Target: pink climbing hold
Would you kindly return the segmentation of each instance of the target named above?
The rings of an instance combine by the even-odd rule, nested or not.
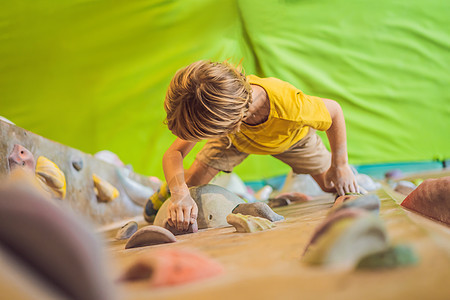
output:
[[[428,179],[423,182],[413,191],[407,196],[401,204],[404,207],[436,220],[443,222],[450,225],[450,176],[437,179]]]
[[[221,264],[199,253],[185,250],[169,249],[161,249],[161,250],[145,254],[141,256],[128,268],[120,279],[120,281],[147,281],[150,287],[160,287],[178,285],[209,278],[222,274],[224,270]]]
[[[12,170],[18,167],[22,167],[28,171],[30,171],[34,172],[36,166],[36,162],[34,157],[32,153],[27,149],[21,145],[15,144],[11,153],[9,157],[8,158],[10,170]]]

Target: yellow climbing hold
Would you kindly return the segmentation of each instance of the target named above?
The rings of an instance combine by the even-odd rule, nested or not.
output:
[[[235,214],[232,213],[227,216],[227,222],[235,227],[237,232],[246,233],[250,233],[259,231],[263,231],[271,228],[275,226],[275,224],[267,219],[248,215],[243,215],[239,213]]]
[[[94,190],[96,194],[98,201],[103,202],[109,202],[113,200],[119,196],[119,192],[115,187],[105,180],[101,178],[98,175],[94,174],[91,176],[93,177],[94,185]]]
[[[56,164],[44,156],[40,156],[37,160],[35,173],[37,178],[41,184],[44,189],[49,192],[57,198],[64,199],[66,194],[66,182],[64,173],[62,172]]]

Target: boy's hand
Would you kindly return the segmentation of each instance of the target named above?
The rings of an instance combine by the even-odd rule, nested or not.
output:
[[[325,175],[325,187],[330,188],[334,187],[339,195],[344,195],[347,193],[359,193],[359,188],[354,175],[348,164],[338,166],[331,166],[328,170]]]
[[[167,201],[170,201],[168,208],[168,221],[169,225],[175,227],[181,231],[186,231],[189,229],[189,225],[194,223],[196,221],[198,213],[198,209],[197,205],[190,195],[189,190],[178,193],[172,193],[171,198]]]

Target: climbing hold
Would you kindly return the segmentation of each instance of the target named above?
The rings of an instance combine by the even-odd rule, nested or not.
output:
[[[76,171],[80,171],[83,167],[83,160],[79,157],[74,157],[72,160],[72,165]]]
[[[194,223],[189,224],[189,227],[187,231],[179,230],[174,226],[171,226],[167,220],[166,220],[163,227],[165,228],[175,235],[181,235],[190,233],[194,233],[198,232],[198,227],[197,222],[195,219]]]
[[[290,193],[283,193],[278,195],[274,198],[270,198],[269,201],[269,206],[273,208],[276,207],[280,206],[284,206],[297,203],[301,203],[306,202],[312,200],[312,197],[309,196],[305,194],[297,192],[292,192]]]
[[[36,167],[36,176],[41,183],[43,188],[52,194],[57,198],[64,199],[66,194],[66,182],[64,173],[62,172],[56,164],[44,156],[40,156],[37,160]]]
[[[356,178],[357,183],[361,191],[361,188],[367,191],[374,191],[380,188],[381,188],[381,184],[377,182],[376,182],[368,175],[360,173],[355,176]]]
[[[137,222],[133,221],[131,221],[127,223],[119,229],[115,237],[118,240],[122,240],[130,238],[138,229],[138,225]]]
[[[363,209],[357,208],[348,208],[340,210],[333,214],[329,216],[317,227],[308,244],[305,250],[305,254],[307,251],[309,246],[315,243],[317,239],[318,239],[331,228],[333,224],[342,219],[349,218],[356,218],[367,215],[369,213]]]
[[[24,168],[25,170],[29,171],[34,172],[36,164],[33,154],[27,149],[21,145],[15,144],[11,153],[8,158],[9,166],[9,167],[11,171],[18,167]]]
[[[344,197],[342,198],[343,202],[334,205],[329,211],[328,215],[332,214],[339,210],[353,207],[356,208],[361,208],[371,212],[375,212],[378,213],[380,208],[380,201],[379,197],[375,194],[368,194],[359,196],[353,195],[346,195],[349,196],[357,196],[351,199],[349,199]],[[339,198],[337,199],[340,202]]]
[[[150,287],[158,287],[178,285],[196,281],[213,277],[222,274],[224,270],[221,264],[201,254],[192,251],[175,249],[161,249],[150,253],[144,254],[137,258],[135,262],[131,264],[121,277],[119,281],[146,281]]]
[[[257,217],[259,217],[267,219],[272,222],[283,220],[284,218],[283,216],[279,215],[272,210],[266,203],[260,202],[257,202],[253,203],[243,203],[236,206],[231,212],[235,214],[239,213],[245,215],[249,215]]]
[[[223,227],[228,226],[226,219],[227,215],[231,213],[234,208],[239,204],[244,202],[240,197],[224,188],[216,185],[206,184],[208,185],[203,185],[189,188],[191,196],[198,206],[198,215],[197,219],[198,229]],[[164,227],[167,219],[169,218],[168,213],[168,206],[171,202],[169,197],[162,205],[157,213],[153,224]]]
[[[119,192],[115,187],[105,180],[101,178],[95,174],[92,174],[92,176],[94,184],[94,190],[97,197],[98,201],[103,202],[109,202],[113,200],[119,196]]]
[[[450,176],[436,179],[428,179],[424,181],[413,191],[407,196],[401,204],[404,207],[436,220],[443,222],[450,225]]]
[[[5,251],[6,244],[11,255],[6,257],[14,258],[11,262],[20,267],[21,272],[8,275],[23,274],[29,279],[24,282],[30,282],[38,279],[35,284],[40,288],[45,287],[46,290],[51,291],[49,298],[42,298],[38,296],[19,298],[23,299],[61,299],[105,300],[110,299],[116,299],[112,292],[114,287],[105,274],[106,269],[103,250],[103,246],[91,227],[80,219],[76,214],[67,207],[55,205],[33,189],[16,184],[8,184],[0,188],[0,241],[3,255]],[[9,297],[2,287],[2,299],[19,299]],[[30,289],[28,284],[22,288]],[[3,270],[5,262],[1,260]],[[18,168],[19,173],[24,171]],[[32,288],[30,292],[36,289]],[[2,259],[6,256],[2,255]]]
[[[344,202],[349,200],[354,199],[360,196],[362,194],[347,194],[340,196],[341,195],[337,195],[335,201],[333,205],[333,207],[335,207],[342,204]]]
[[[121,184],[129,198],[138,205],[143,207],[146,203],[149,198],[154,194],[154,190],[151,188],[143,185],[133,180],[128,177],[130,172],[128,169],[123,169],[117,168],[116,171]]]
[[[273,191],[273,189],[270,185],[266,185],[263,187],[258,191],[254,194],[254,198],[258,201],[266,201],[268,200],[270,195]]]
[[[103,150],[94,154],[94,157],[98,159],[116,166],[120,167],[124,167],[125,165],[116,154],[108,150]]]
[[[389,180],[397,179],[403,177],[404,175],[402,171],[403,170],[398,169],[394,169],[385,173],[385,178]]]
[[[149,225],[140,229],[132,235],[126,244],[125,249],[155,245],[159,244],[176,242],[175,236],[168,230],[159,226]]]
[[[248,215],[243,215],[239,213],[235,214],[233,213],[228,215],[226,219],[229,224],[234,226],[237,232],[244,233],[251,233],[259,231],[263,231],[271,228],[275,226],[275,224],[267,219]]]
[[[271,198],[268,200],[268,204],[270,208],[274,208],[284,206],[290,205],[291,203],[291,201],[287,198]]]
[[[311,242],[306,249],[302,259],[306,264],[345,267],[354,267],[363,257],[386,250],[389,246],[387,235],[383,223],[380,218],[371,214],[367,214],[359,216],[337,218],[327,226],[327,224],[320,229],[320,234],[315,233]]]
[[[361,259],[356,266],[356,269],[372,269],[389,268],[393,268],[413,265],[417,264],[419,259],[411,247],[407,245],[396,245],[388,248],[383,251],[377,253],[371,254]]]
[[[404,195],[409,195],[412,191],[416,189],[417,186],[413,183],[409,181],[406,181],[402,180],[397,183],[394,189],[395,191]]]

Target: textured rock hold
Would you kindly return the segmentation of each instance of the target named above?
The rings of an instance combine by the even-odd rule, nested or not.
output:
[[[36,275],[37,284],[46,286],[53,291],[58,291],[58,299],[113,300],[114,288],[105,275],[105,264],[102,246],[93,230],[84,223],[71,211],[50,202],[34,189],[24,189],[20,184],[8,184],[7,188],[0,187],[0,218],[2,226],[0,226],[0,243],[13,250],[14,257],[20,265],[24,272],[30,275]],[[2,293],[1,299],[13,299]],[[56,294],[52,293],[51,299],[55,299]],[[38,299],[34,297],[29,298],[25,299]]]
[[[389,247],[389,243],[383,223],[380,218],[371,214],[367,214],[366,216],[354,218],[341,218],[335,222],[326,230],[312,243],[307,248],[302,259],[304,263],[311,265],[316,265],[340,267],[355,267],[362,258],[385,250]]]
[[[305,250],[305,254],[307,251],[309,246],[313,244],[334,225],[337,221],[344,219],[353,219],[367,215],[368,213],[367,211],[359,208],[348,208],[340,210],[329,216],[317,227],[308,244]]]
[[[290,205],[290,204],[303,203],[312,200],[312,197],[309,196],[305,194],[297,192],[292,192],[290,193],[283,193],[278,195],[274,198],[270,198],[268,203],[269,207],[273,208],[276,207]]]
[[[18,167],[24,168],[26,170],[32,172],[34,172],[36,166],[36,162],[33,155],[29,150],[22,146],[17,144],[15,144],[11,153],[8,158],[9,166],[9,167],[11,171]]]
[[[189,188],[191,196],[198,206],[198,215],[197,219],[198,229],[223,227],[228,226],[226,219],[227,215],[231,213],[234,208],[239,204],[244,202],[240,197],[224,188],[220,187],[220,186],[208,184]],[[163,204],[156,215],[153,224],[159,226],[164,227],[165,223],[168,218],[168,206],[170,202],[170,197]]]
[[[404,175],[402,171],[403,170],[398,169],[394,169],[385,173],[385,178],[389,180],[397,179],[403,177]]]
[[[137,258],[135,262],[127,269],[120,279],[122,281],[147,281],[149,286],[154,288],[158,287],[178,285],[210,278],[220,275],[224,272],[222,265],[215,261],[207,257],[202,254],[191,251],[172,249],[162,249],[153,253],[145,254]]]
[[[125,249],[140,247],[155,245],[160,244],[176,242],[175,236],[168,230],[164,228],[159,226],[150,225],[140,229],[132,235],[126,244]]]
[[[270,195],[273,191],[273,188],[269,185],[265,185],[265,186],[260,189],[260,190],[255,193],[254,198],[258,201],[266,201],[268,200]]]
[[[97,197],[98,201],[103,202],[110,202],[119,196],[119,192],[115,187],[105,180],[95,174],[92,174],[92,176],[94,184],[94,190]]]
[[[436,179],[428,179],[424,181],[413,191],[407,196],[401,204],[404,207],[436,220],[443,222],[450,225],[450,176]]]
[[[249,215],[257,217],[264,218],[272,222],[283,220],[284,220],[284,217],[274,212],[266,203],[260,202],[257,202],[253,203],[243,203],[236,206],[231,212],[235,214],[239,213],[245,215]]]
[[[232,213],[227,216],[227,222],[231,225],[235,227],[237,232],[244,233],[251,233],[261,231],[272,228],[276,225],[267,219],[248,215],[243,215],[239,213],[236,214]]]
[[[72,165],[76,171],[79,171],[83,169],[83,160],[79,157],[74,157],[72,160]]]
[[[118,240],[122,240],[130,238],[138,229],[138,225],[137,222],[133,221],[131,221],[127,223],[119,229],[115,237]]]
[[[94,154],[94,157],[98,159],[111,164],[119,167],[123,167],[125,166],[124,164],[116,154],[108,150],[103,150]]]
[[[351,207],[364,209],[371,212],[378,213],[380,208],[380,201],[379,197],[375,194],[368,194],[364,195],[358,196],[352,199],[345,200],[345,201],[339,204],[334,205],[329,211],[328,215],[330,215],[341,209],[351,208]]]
[[[397,183],[394,189],[395,191],[404,195],[409,195],[412,191],[416,189],[417,186],[413,183],[409,181],[406,181],[402,180]]]
[[[268,204],[270,208],[274,208],[279,207],[286,206],[291,204],[291,201],[289,199],[285,198],[271,198],[268,200]]]
[[[36,175],[37,177],[43,185],[43,188],[47,190],[53,194],[56,198],[64,199],[66,194],[66,182],[64,173],[62,172],[56,164],[44,156],[40,156],[37,160],[36,167]]]
[[[143,207],[146,203],[149,198],[153,195],[155,191],[151,188],[143,185],[133,180],[128,177],[130,172],[130,171],[126,169],[122,169],[117,168],[116,171],[121,184],[129,198],[138,205]]]

